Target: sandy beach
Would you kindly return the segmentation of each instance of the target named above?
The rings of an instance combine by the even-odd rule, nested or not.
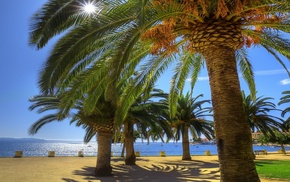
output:
[[[182,161],[180,156],[152,157],[138,157],[137,159],[136,166],[128,166],[124,165],[123,158],[117,157],[112,157],[113,175],[110,177],[95,177],[93,172],[96,164],[96,157],[59,157],[33,157],[11,158],[0,158],[0,181],[3,182],[80,182],[125,182],[129,181],[136,182],[199,182],[219,182],[219,173],[217,156],[192,156],[192,161]],[[268,155],[257,155],[256,159],[259,160],[271,159],[284,160],[290,160],[290,155],[276,154],[270,154]],[[261,178],[261,182],[278,182],[283,180]]]

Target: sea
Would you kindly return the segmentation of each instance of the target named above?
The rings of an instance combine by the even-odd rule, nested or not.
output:
[[[38,140],[0,140],[0,157],[11,157],[15,156],[15,151],[21,150],[23,152],[23,156],[47,156],[49,151],[55,151],[55,156],[77,156],[80,151],[86,156],[97,156],[97,149],[98,147],[96,142],[91,142],[86,144],[81,141],[72,141]],[[182,155],[182,146],[181,142],[171,142],[167,143],[157,142],[150,142],[149,144],[146,142],[135,142],[134,149],[140,153],[140,156],[159,156],[160,151],[165,151],[166,156],[177,156]],[[190,144],[190,149],[191,155],[204,155],[205,151],[209,150],[212,155],[217,154],[217,148],[215,144]],[[258,146],[253,146],[254,150],[266,150],[270,152],[278,151],[282,147],[276,146]],[[123,145],[120,143],[112,143],[112,152],[113,156],[120,156],[122,149]],[[286,150],[290,150],[290,147],[286,147]]]

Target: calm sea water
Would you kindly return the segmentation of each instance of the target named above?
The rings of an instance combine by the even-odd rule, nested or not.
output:
[[[55,156],[77,156],[79,151],[83,150],[85,156],[97,156],[97,142],[91,142],[85,145],[83,142],[65,141],[20,141],[16,140],[14,141],[0,141],[0,157],[13,157],[16,150],[23,150],[23,156],[47,156],[48,151],[55,151]],[[167,143],[151,142],[148,146],[146,142],[136,142],[134,146],[136,151],[140,152],[141,156],[159,156],[159,151],[165,151],[167,155],[182,155],[182,148],[181,143],[177,143],[173,142]],[[194,145],[190,145],[190,150],[192,155],[204,155],[205,150],[209,150],[213,154],[217,154],[217,149],[215,145],[207,145],[198,144]],[[122,144],[116,143],[118,144],[112,144],[112,151],[114,156],[120,156],[122,148]],[[277,151],[281,147],[265,146],[254,146],[254,150],[261,150],[265,149],[268,151]],[[290,146],[285,149],[290,151]]]

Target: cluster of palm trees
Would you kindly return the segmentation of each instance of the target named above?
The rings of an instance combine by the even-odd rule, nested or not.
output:
[[[182,142],[182,160],[191,160],[189,137],[189,132],[194,140],[198,141],[203,134],[208,140],[214,139],[214,126],[212,121],[206,118],[212,118],[212,108],[210,104],[210,100],[198,100],[202,95],[193,98],[189,92],[185,95],[180,95],[177,102],[177,111],[175,116],[171,119],[169,114],[168,95],[159,89],[154,89],[148,95],[142,94],[131,107],[126,119],[123,122],[121,130],[115,130],[113,122],[115,119],[115,106],[111,103],[107,103],[103,101],[96,106],[95,114],[84,115],[82,101],[78,102],[68,115],[62,115],[61,101],[61,96],[50,96],[38,95],[29,100],[34,103],[30,107],[31,110],[37,109],[38,113],[50,112],[50,114],[45,115],[33,124],[29,130],[29,134],[36,134],[40,128],[51,122],[62,121],[67,118],[70,118],[70,123],[73,123],[86,129],[86,134],[83,142],[88,143],[94,136],[98,136],[98,158],[96,171],[96,175],[111,175],[112,169],[110,165],[110,155],[112,139],[123,143],[126,150],[125,165],[136,165],[136,158],[134,150],[134,143],[136,139],[135,131],[142,139],[151,140],[156,140],[160,139],[165,143],[164,135],[167,143],[170,140],[179,141],[181,134]],[[247,120],[252,132],[261,132],[266,136],[276,137],[275,133],[279,132],[289,132],[289,118],[285,120],[280,117],[271,115],[271,111],[280,111],[273,102],[269,101],[274,98],[268,97],[261,97],[255,98],[242,92],[243,98],[243,102]],[[290,103],[289,96],[290,91],[286,91],[282,94],[289,94],[282,97],[279,104]],[[289,111],[289,107],[280,112],[282,117]],[[208,107],[203,107],[205,103]]]
[[[190,160],[189,139],[189,129],[193,137],[196,141],[203,134],[209,139],[214,139],[213,125],[212,121],[204,119],[205,116],[210,116],[211,107],[202,107],[208,100],[197,101],[202,95],[193,98],[188,92],[185,96],[180,96],[177,103],[177,110],[176,115],[171,119],[169,115],[168,96],[169,95],[158,89],[154,89],[148,94],[142,94],[130,108],[124,121],[120,129],[116,129],[113,122],[115,118],[116,105],[100,100],[96,107],[94,112],[86,115],[83,110],[83,101],[78,101],[68,114],[63,115],[63,110],[61,105],[64,101],[62,95],[55,95],[51,96],[39,95],[31,98],[30,101],[33,103],[30,107],[31,110],[37,109],[38,113],[50,112],[41,118],[33,124],[29,130],[29,134],[35,134],[45,125],[51,122],[57,122],[69,118],[71,124],[73,123],[86,129],[86,134],[83,142],[89,142],[93,136],[97,136],[98,146],[98,157],[97,166],[95,171],[97,176],[104,175],[111,175],[112,169],[110,163],[111,143],[113,138],[117,139],[121,135],[120,141],[124,141],[124,146],[126,150],[125,165],[135,165],[136,159],[134,148],[135,136],[134,131],[137,130],[141,138],[148,140],[153,137],[153,141],[159,139],[168,141],[172,139],[177,141],[180,140],[180,134],[182,135],[183,153],[182,160]]]
[[[170,92],[168,97],[169,119],[177,116],[179,98],[182,94],[185,81],[190,77],[192,90],[200,71],[205,64],[209,74],[215,131],[221,172],[221,181],[253,182],[260,181],[256,171],[253,157],[251,132],[243,106],[243,97],[240,90],[237,66],[248,84],[253,98],[256,93],[253,74],[246,50],[253,45],[260,45],[276,58],[290,75],[286,65],[280,57],[290,58],[289,46],[290,42],[283,36],[290,31],[289,20],[290,2],[285,0],[258,1],[254,0],[236,0],[232,1],[224,0],[201,1],[185,0],[127,0],[123,1],[109,0],[96,0],[89,2],[97,6],[93,11],[85,12],[82,6],[86,3],[75,0],[49,0],[31,18],[30,44],[38,49],[43,48],[53,37],[58,39],[45,62],[40,74],[38,83],[41,93],[38,99],[53,97],[52,107],[60,107],[56,114],[48,117],[47,122],[51,122],[55,116],[59,121],[68,116],[71,111],[81,109],[71,117],[73,121],[82,126],[88,130],[87,139],[97,134],[99,142],[110,143],[102,139],[109,138],[124,125],[130,134],[132,126],[136,121],[130,115],[133,105],[139,104],[140,95],[148,96],[152,90],[153,85],[166,68],[173,64],[175,67],[172,78]],[[176,130],[186,130],[189,126],[187,118],[180,114]],[[98,156],[97,173],[100,161],[109,159],[109,153],[104,156]],[[151,112],[149,118],[161,122],[163,118],[155,118]],[[96,120],[103,125],[96,125]],[[106,166],[109,172],[112,167]],[[110,151],[108,146],[104,151]]]

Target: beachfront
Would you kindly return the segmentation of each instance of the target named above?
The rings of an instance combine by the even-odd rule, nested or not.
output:
[[[121,182],[134,181],[141,182],[184,182],[188,181],[193,182],[219,182],[219,173],[217,157],[216,155],[212,156],[192,156],[192,161],[182,161],[180,156],[152,157],[138,157],[137,159],[136,166],[125,166],[123,158],[117,157],[112,157],[113,175],[110,177],[95,177],[93,172],[96,164],[96,157],[36,157],[8,158],[0,158],[0,181],[7,182],[79,182],[112,182],[116,181]],[[256,159],[259,160],[271,159],[280,160],[290,160],[290,155],[276,154],[270,154],[268,155],[257,155]],[[265,179],[261,178],[262,182],[279,182],[283,180],[271,179]]]

